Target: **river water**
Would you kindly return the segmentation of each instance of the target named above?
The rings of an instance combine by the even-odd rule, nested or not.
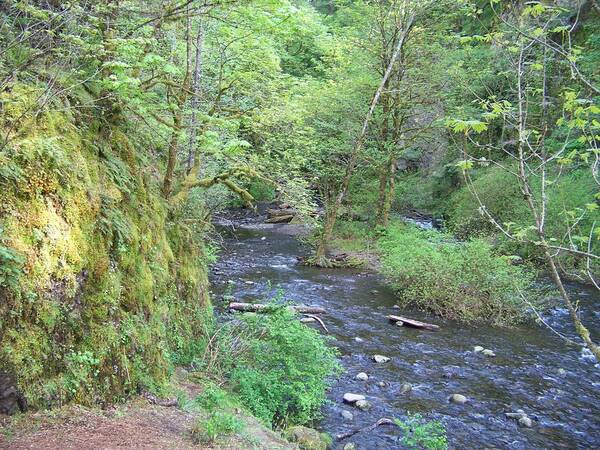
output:
[[[329,394],[330,403],[324,408],[324,417],[317,427],[333,435],[370,425],[383,417],[406,417],[406,413],[419,413],[430,419],[440,420],[446,427],[450,447],[459,449],[492,448],[512,449],[563,448],[600,448],[600,367],[589,353],[576,346],[570,346],[545,327],[531,324],[509,329],[469,326],[429,316],[423,312],[394,308],[395,296],[378,276],[354,270],[320,269],[297,265],[297,257],[306,255],[307,249],[294,237],[295,227],[290,225],[251,224],[220,227],[224,237],[224,250],[212,273],[214,302],[217,307],[226,305],[221,299],[224,293],[232,295],[239,301],[263,301],[282,288],[286,299],[301,304],[322,306],[329,311],[323,318],[330,332],[332,344],[339,348],[345,372],[335,383]],[[334,448],[342,448],[345,443],[353,442],[361,449],[391,449],[402,448],[398,440],[399,430],[392,426],[382,426],[335,443]],[[571,286],[572,295],[582,302],[588,324],[598,337],[600,318],[597,294],[582,286]],[[434,332],[394,326],[384,316],[395,313],[438,324],[442,330]],[[573,338],[567,311],[555,310],[545,318],[558,331]],[[342,403],[342,395],[347,392],[365,395],[373,407],[365,412]],[[504,414],[522,408],[534,421],[533,428],[523,428]],[[464,405],[449,404],[448,397],[454,393],[464,394],[470,400]],[[493,359],[474,352],[473,347],[478,345],[493,350],[497,356]],[[371,359],[375,353],[391,357],[390,363],[377,364]],[[351,421],[344,420],[340,415],[343,408],[355,416]],[[358,372],[366,372],[370,378],[359,382],[355,377]],[[404,394],[399,393],[404,383],[410,383],[413,390]]]

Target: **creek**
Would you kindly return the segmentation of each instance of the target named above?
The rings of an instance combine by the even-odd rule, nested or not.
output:
[[[444,423],[450,447],[459,449],[482,448],[529,449],[538,448],[600,448],[600,367],[588,351],[568,344],[545,327],[532,323],[512,328],[499,328],[466,325],[430,316],[420,311],[393,308],[396,301],[394,294],[377,275],[349,269],[320,269],[297,264],[297,257],[306,255],[308,250],[297,238],[298,226],[249,223],[218,225],[224,237],[224,251],[212,270],[213,295],[216,308],[227,306],[221,299],[224,293],[234,296],[237,301],[265,301],[279,289],[284,291],[286,299],[295,303],[322,306],[329,311],[323,318],[330,332],[331,344],[339,348],[345,372],[335,383],[329,394],[330,403],[324,407],[324,416],[316,427],[333,435],[370,425],[383,417],[405,418],[410,411]],[[402,448],[398,440],[399,430],[393,426],[382,426],[334,444],[340,450],[346,442],[355,442],[359,449],[391,449]],[[581,302],[587,324],[597,336],[600,330],[599,295],[584,286],[570,285],[571,294]],[[385,316],[394,313],[441,325],[441,331],[433,332],[392,325]],[[557,308],[543,318],[557,331],[574,339],[567,311]],[[365,395],[373,407],[365,412],[342,403],[342,396],[347,392]],[[533,421],[533,428],[524,428],[504,414],[522,408]],[[448,397],[455,392],[464,395],[470,400],[464,406],[448,402]],[[492,358],[472,351],[478,345],[494,351],[497,356]],[[375,353],[392,358],[388,363],[378,364],[371,359]],[[355,376],[360,372],[367,372],[369,380],[360,382]],[[354,418],[348,422],[341,415],[342,410],[350,411]],[[411,383],[412,389],[407,393],[400,393],[404,383]]]

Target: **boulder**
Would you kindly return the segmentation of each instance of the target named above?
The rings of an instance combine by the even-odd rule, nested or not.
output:
[[[343,448],[343,450],[357,450],[357,447],[355,443],[349,442],[351,443],[346,443]]]
[[[365,400],[365,396],[364,395],[349,393],[345,393],[343,396],[343,402],[353,404],[361,400]]]
[[[363,342],[365,341],[363,339],[359,337],[356,337],[354,338],[355,342],[360,342],[358,343]]]
[[[291,442],[296,443],[301,450],[326,450],[331,444],[331,439],[326,433],[321,433],[314,429],[302,426],[289,427],[285,432],[285,437]]]
[[[496,355],[493,351],[488,349],[484,349],[481,353],[486,356],[489,357],[495,357]]]
[[[468,400],[467,397],[461,394],[453,394],[447,399],[451,402],[457,404],[463,404],[467,403]]]
[[[370,378],[369,377],[365,372],[360,372],[360,373],[356,375],[356,379],[362,381],[366,381]]]
[[[373,356],[373,360],[377,363],[385,363],[390,361],[390,358],[382,355],[377,355],[377,354]]]
[[[484,347],[480,346],[475,346],[473,350],[475,353],[479,353],[484,351],[485,350]]]

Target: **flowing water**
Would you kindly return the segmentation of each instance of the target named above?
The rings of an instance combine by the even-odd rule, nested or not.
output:
[[[227,292],[240,301],[254,301],[267,299],[278,288],[284,289],[286,298],[297,303],[322,306],[329,311],[323,318],[332,336],[332,344],[339,348],[345,372],[335,383],[329,394],[330,404],[324,408],[324,418],[317,426],[333,435],[370,425],[383,417],[406,417],[407,412],[420,413],[428,418],[442,421],[446,428],[450,447],[463,449],[480,448],[530,449],[537,448],[600,448],[600,367],[589,353],[576,346],[570,346],[546,328],[534,324],[508,329],[469,326],[429,316],[419,311],[394,309],[395,295],[377,276],[354,270],[320,269],[297,265],[297,257],[306,254],[306,249],[293,235],[297,229],[290,225],[247,224],[236,227],[223,227],[225,249],[212,274],[214,303],[222,307],[221,296]],[[334,448],[342,448],[346,442],[355,442],[359,449],[387,449],[402,448],[398,440],[399,430],[392,426],[382,426],[335,443]],[[600,323],[597,294],[581,286],[571,286],[572,294],[582,302],[588,324],[598,334]],[[394,326],[384,316],[394,313],[439,324],[442,330],[434,332]],[[571,326],[566,311],[556,310],[545,318],[556,330],[572,337]],[[347,392],[365,395],[373,407],[366,412],[342,403],[342,395]],[[523,428],[504,414],[522,408],[534,421],[533,428]],[[449,404],[448,397],[454,393],[464,394],[470,401],[464,405]],[[474,352],[473,347],[478,345],[493,350],[497,356],[493,359]],[[375,353],[391,357],[391,362],[376,364],[371,358]],[[353,420],[346,421],[340,416],[343,409],[353,413]],[[354,376],[363,371],[369,375],[369,381],[358,381]],[[412,390],[402,395],[400,386],[410,382]]]

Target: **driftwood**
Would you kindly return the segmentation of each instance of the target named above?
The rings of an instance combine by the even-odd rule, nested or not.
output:
[[[405,325],[421,329],[424,329],[432,331],[436,331],[440,329],[438,325],[426,323],[412,319],[394,315],[388,315],[387,317],[390,321],[397,322],[401,322]]]
[[[268,209],[267,212],[268,216],[271,217],[284,216],[291,215],[293,216],[297,214],[296,210],[292,208],[282,208],[280,209]]]
[[[231,302],[228,307],[231,310],[239,311],[244,312],[268,312],[278,307],[276,305],[264,304],[256,304],[236,302]],[[323,308],[315,306],[296,305],[292,305],[288,307],[299,313],[310,314],[326,314],[326,310]]]
[[[395,425],[394,421],[390,419],[386,418],[381,418],[374,424],[365,428],[357,429],[336,435],[336,440],[342,440],[355,435],[359,433],[373,430],[379,426],[384,425]]]
[[[308,318],[313,319],[317,321],[321,326],[326,333],[329,333],[329,331],[322,320],[318,316],[311,314],[303,314]]]
[[[265,223],[288,223],[296,216],[292,215],[281,215],[279,216],[275,216],[271,217],[266,220],[265,219]]]

